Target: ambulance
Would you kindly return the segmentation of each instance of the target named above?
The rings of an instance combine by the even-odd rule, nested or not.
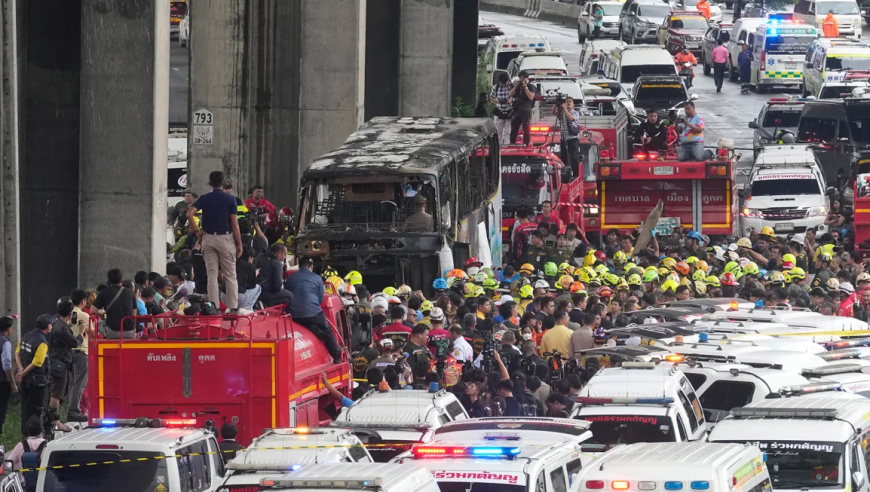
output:
[[[316,464],[288,474],[278,475],[262,478],[258,486],[233,488],[229,487],[223,488],[218,492],[246,492],[290,490],[297,492],[361,491],[366,492],[440,492],[438,486],[430,473],[421,468],[410,465],[348,463],[344,464]],[[195,491],[200,489],[186,488],[182,491]]]
[[[764,456],[757,447],[737,444],[694,443],[643,443],[621,446],[601,455],[580,471],[571,492],[655,491],[750,492],[771,492],[771,482]]]
[[[624,362],[621,367],[604,368],[593,376],[577,397],[578,406],[574,407],[570,417],[591,422],[592,436],[584,446],[585,450],[602,452],[615,445],[642,442],[678,442],[702,440],[706,434],[706,420],[694,388],[688,379],[675,365],[668,362]]]
[[[829,491],[865,492],[869,489],[867,479],[867,463],[870,459],[870,400],[864,397],[837,391],[840,384],[818,381],[805,388],[796,388],[801,396],[769,399],[733,409],[727,418],[718,423],[708,437],[708,441],[756,445],[767,457],[767,467],[770,473],[772,486],[778,491],[800,491],[822,489]]]
[[[394,459],[394,463],[413,464],[427,469],[432,473],[442,492],[464,492],[470,490],[509,492],[567,491],[583,464],[593,460],[591,455],[583,453],[581,443],[590,438],[589,423],[581,420],[538,418],[491,418],[478,422],[474,420],[447,425],[438,431],[431,442],[418,445]]]
[[[755,35],[750,44],[753,56],[751,64],[750,82],[759,93],[763,93],[775,85],[798,89],[802,84],[803,65],[805,55],[812,42],[816,39],[818,34],[816,28],[796,21],[779,21],[771,18],[766,24],[761,25],[756,28]]]
[[[870,43],[864,43],[837,38],[820,38],[810,45],[804,61],[802,93],[805,97],[811,95],[819,98],[824,82],[843,80],[850,71],[861,71],[870,70]]]
[[[549,41],[544,36],[540,35],[525,34],[524,35],[497,36],[490,39],[480,56],[481,60],[481,65],[486,72],[486,78],[496,70],[505,70],[511,61],[525,51],[533,51],[539,49],[550,52],[551,48]]]

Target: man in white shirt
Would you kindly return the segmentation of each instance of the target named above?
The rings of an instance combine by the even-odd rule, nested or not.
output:
[[[452,354],[458,363],[462,363],[473,359],[473,349],[463,336],[463,330],[460,324],[453,324],[450,328],[449,335],[453,345],[453,350]]]

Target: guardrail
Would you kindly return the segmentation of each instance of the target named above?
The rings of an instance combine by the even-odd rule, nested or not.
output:
[[[580,15],[582,8],[578,6],[553,0],[480,0],[480,8],[484,10],[514,14],[532,18],[547,20],[561,23],[567,26],[575,26]]]

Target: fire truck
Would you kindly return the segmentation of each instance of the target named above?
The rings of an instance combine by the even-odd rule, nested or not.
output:
[[[854,178],[851,180],[854,194],[853,209],[854,214],[853,218],[855,233],[855,238],[854,243],[856,248],[863,250],[870,250],[870,151],[863,151],[859,155],[853,171]]]
[[[170,5],[170,35],[175,36],[179,35],[180,27],[182,20],[187,14],[188,9],[187,0],[171,0]]]
[[[345,341],[351,339],[348,318],[340,297],[329,293],[321,307],[344,353],[339,361],[333,361],[321,341],[309,330],[296,323],[277,306],[246,316],[186,316],[174,311],[160,315],[130,317],[121,322],[132,321],[147,334],[140,338],[118,340],[102,338],[92,322],[89,346],[89,393],[90,417],[103,419],[158,418],[196,419],[196,427],[219,428],[225,423],[235,423],[239,430],[238,441],[246,445],[266,428],[329,425],[327,410],[336,404],[320,382],[323,372],[335,388],[349,397],[352,384],[352,375]]]
[[[737,158],[731,145],[720,141],[720,147],[713,160],[679,162],[672,150],[662,154],[652,151],[636,151],[630,160],[601,160],[598,169],[598,190],[601,201],[601,230],[616,228],[622,233],[628,233],[642,223],[661,199],[664,205],[661,218],[678,217],[682,227],[698,230],[696,224],[701,220],[702,234],[713,235],[735,235],[738,224],[738,201],[735,176]]]

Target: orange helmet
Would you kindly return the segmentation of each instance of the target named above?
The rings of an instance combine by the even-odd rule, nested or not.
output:
[[[676,263],[675,269],[679,274],[684,275],[688,275],[690,267],[689,266],[686,262],[680,262]]]
[[[608,298],[612,298],[612,291],[609,287],[605,286],[600,286],[596,292],[596,296],[604,298],[604,297]]]
[[[720,281],[721,285],[730,286],[735,286],[739,285],[736,278],[734,274],[730,272],[722,274]]]
[[[461,278],[467,278],[467,274],[463,270],[459,269],[454,269],[450,271],[446,274],[446,278],[458,277]]]
[[[572,294],[583,291],[585,292],[585,287],[581,282],[577,281],[576,281],[571,284],[570,289],[569,289],[571,294]]]

